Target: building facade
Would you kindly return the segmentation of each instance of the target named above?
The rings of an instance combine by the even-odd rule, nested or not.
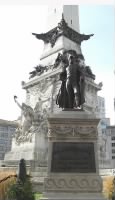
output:
[[[98,152],[99,164],[99,168],[102,169],[107,169],[112,167],[111,156],[111,144],[110,146],[111,137],[110,130],[106,128],[109,126],[110,126],[110,119],[105,116],[106,111],[105,106],[105,98],[98,96],[97,99],[97,110],[96,114],[99,119],[100,117],[100,121],[98,125]]]
[[[101,118],[98,126],[98,150],[99,164],[99,168],[102,169],[114,169],[115,167],[115,126],[111,126],[110,123],[110,119],[105,117],[105,99],[102,97],[98,96],[97,101],[97,117]]]
[[[15,130],[17,126],[17,123],[14,121],[9,121],[1,119],[0,120],[0,160],[3,160],[6,152],[10,151],[11,149],[12,140],[12,136],[14,135]]]
[[[110,155],[112,168],[115,168],[115,126],[108,126],[107,129],[109,133],[109,139],[110,151]]]
[[[104,97],[98,96],[97,99],[97,106],[96,113],[97,115],[100,119],[105,118],[105,98]]]
[[[109,126],[110,126],[110,119],[108,118],[102,118],[100,121],[99,125],[98,126],[98,145],[99,149],[98,147],[99,163],[99,167],[103,169],[110,168],[111,168],[112,164],[111,166],[111,150],[110,143],[111,137],[109,129],[106,128]]]

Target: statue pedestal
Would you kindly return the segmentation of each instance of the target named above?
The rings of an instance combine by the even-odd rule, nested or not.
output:
[[[44,181],[44,199],[48,198],[49,199],[66,199],[70,200],[75,199],[83,199],[87,200],[91,199],[94,200],[100,199],[98,200],[104,199],[102,195],[102,180],[99,174],[97,154],[97,126],[100,119],[96,119],[94,115],[86,113],[85,111],[63,111],[57,114],[53,114],[48,118],[49,126],[48,139],[49,137],[49,144],[48,167],[48,175]]]

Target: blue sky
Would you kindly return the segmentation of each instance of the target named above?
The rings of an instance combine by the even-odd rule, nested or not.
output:
[[[103,5],[95,5],[97,6],[92,5],[82,6],[79,7],[80,21],[80,29],[81,33],[83,32],[87,34],[94,33],[94,35],[88,42],[84,42],[82,46],[86,59],[86,60],[88,63],[92,63],[96,67],[95,72],[99,66],[99,70],[100,70],[104,72],[106,69],[106,71],[113,70],[114,60],[115,62],[114,55],[114,50],[115,44],[114,39],[115,29],[114,25],[115,21],[114,16],[114,8],[113,6]]]
[[[105,97],[106,111],[106,117],[110,117],[113,125],[115,122],[115,113],[113,110],[113,99],[115,96],[115,77],[114,73],[115,67],[115,59],[114,55],[115,49],[115,21],[114,6],[110,5],[86,5],[82,6],[82,4],[79,8],[80,31],[82,33],[89,34],[94,33],[94,36],[89,39],[91,40],[85,41],[83,42],[81,47],[85,58],[86,64],[90,66],[93,72],[96,76],[96,82],[103,82],[103,86],[102,91],[97,94],[101,96]]]
[[[47,6],[41,5],[43,6],[38,5],[28,6],[23,4],[19,6],[9,5],[0,6],[0,56],[0,92],[1,96],[0,101],[0,118],[4,119],[11,120],[17,119],[21,112],[14,102],[13,97],[16,94],[19,98],[20,103],[25,101],[25,92],[21,86],[21,81],[28,81],[29,76],[29,72],[33,70],[33,67],[39,63],[39,59],[43,49],[43,42],[38,40],[32,36],[31,32],[40,33],[45,31],[46,24],[47,20]],[[114,38],[114,11],[112,6],[104,5],[95,5],[85,5],[81,4],[79,8],[80,27],[81,33],[89,34],[93,33],[95,34],[90,40],[82,42],[82,51],[84,55],[87,65],[91,66],[92,71],[96,74],[96,82],[103,82],[103,90],[99,93],[106,98],[106,111],[107,117],[111,117],[114,122],[113,101],[115,87],[114,74],[113,76],[114,66]]]

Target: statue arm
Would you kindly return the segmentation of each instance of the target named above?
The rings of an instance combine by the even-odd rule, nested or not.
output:
[[[14,96],[14,100],[15,102],[21,110],[23,110],[22,107],[17,100],[17,96]]]

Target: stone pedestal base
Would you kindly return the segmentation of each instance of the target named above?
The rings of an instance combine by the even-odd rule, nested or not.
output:
[[[41,199],[43,200],[47,200],[45,199],[52,200],[104,200],[104,198],[102,194],[103,193],[81,193],[83,192],[79,193],[69,193],[65,192],[67,193],[48,193],[43,195],[46,197]]]
[[[71,173],[64,173],[66,174],[60,173],[52,175],[51,175],[45,178],[44,183],[44,188],[45,192],[49,193],[54,192],[58,192],[56,193],[62,192],[60,193],[66,192],[75,193],[73,192],[80,193],[87,193],[85,192],[94,193],[100,193],[102,190],[102,181],[101,177],[97,174],[92,173],[92,174],[75,173],[69,174]]]
[[[57,114],[53,114],[48,118],[49,126],[48,136],[49,140],[48,168],[48,174],[44,181],[44,191],[45,191],[43,199],[54,200],[100,200],[104,199],[102,192],[102,180],[99,174],[98,160],[97,149],[97,127],[99,120],[95,116],[88,113],[84,111],[63,111]]]
[[[48,199],[49,200],[104,200],[104,197],[102,193],[102,181],[101,177],[97,174],[93,174],[88,174],[87,175],[83,174],[66,174],[50,175],[50,177],[46,177],[44,183],[44,191],[45,189],[44,197],[42,200]]]

